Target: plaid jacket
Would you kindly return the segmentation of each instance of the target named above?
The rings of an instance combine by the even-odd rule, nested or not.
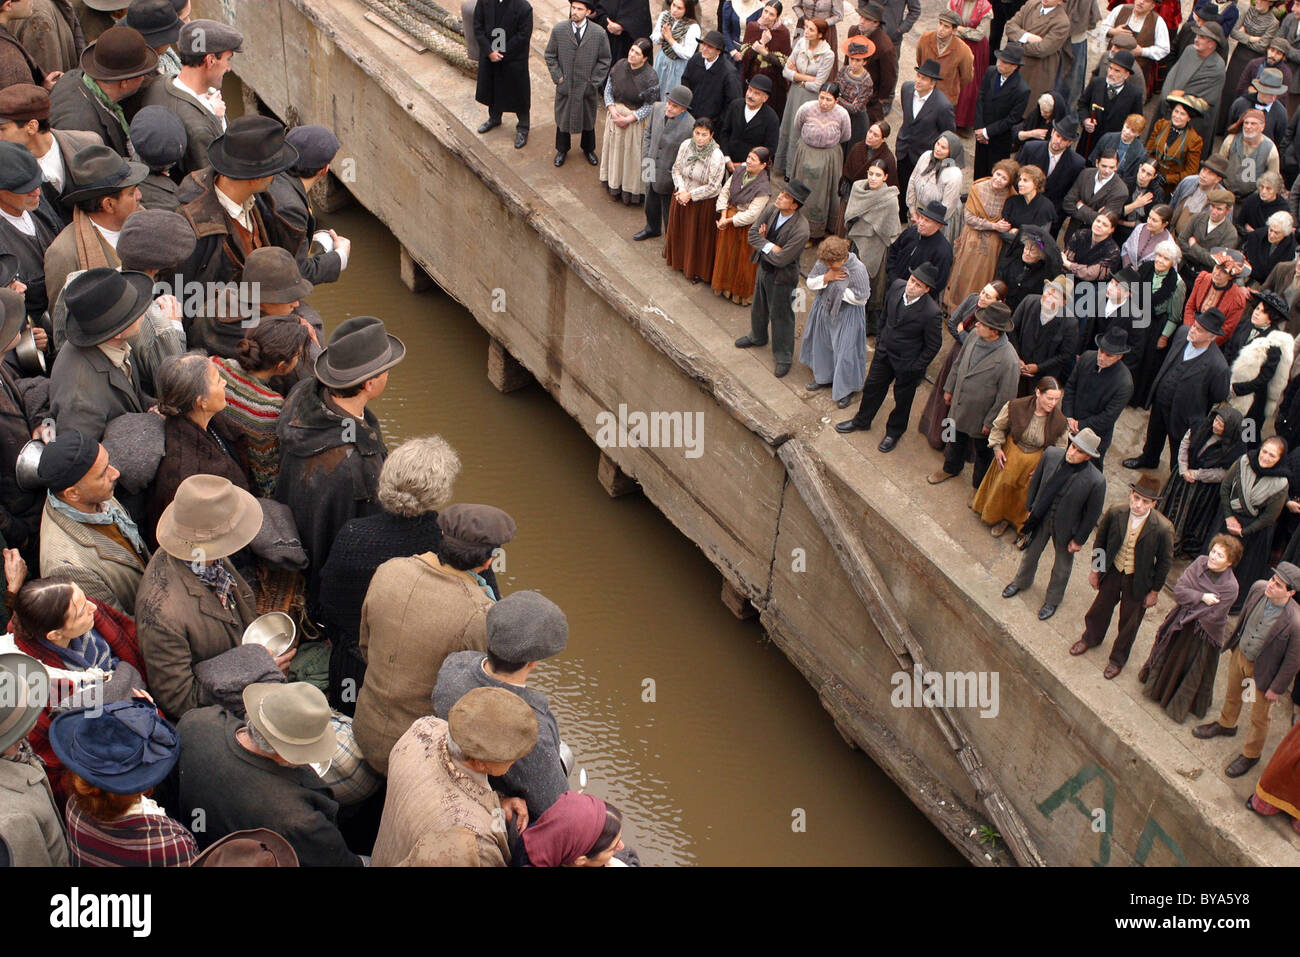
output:
[[[186,828],[168,816],[134,812],[112,822],[100,821],[83,812],[75,796],[68,801],[65,817],[73,866],[87,867],[188,867],[198,853],[195,839]]]

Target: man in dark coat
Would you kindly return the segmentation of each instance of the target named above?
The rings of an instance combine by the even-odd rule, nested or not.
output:
[[[939,351],[942,341],[941,322],[938,304],[930,294],[938,282],[937,271],[931,263],[923,263],[915,268],[907,279],[895,279],[886,294],[884,322],[864,385],[859,409],[852,419],[836,424],[836,430],[841,433],[870,429],[874,417],[893,382],[895,405],[886,422],[886,433],[877,448],[883,453],[891,452],[906,429],[916,388],[924,377],[926,368]]]
[[[595,125],[597,109],[611,65],[607,35],[603,28],[588,19],[596,0],[569,0],[569,19],[555,23],[544,54],[550,76],[555,84],[556,155],[554,161],[556,168],[563,165],[574,133],[580,133],[580,148],[590,165],[599,166],[599,158],[595,151]]]
[[[1145,442],[1140,456],[1124,460],[1123,467],[1150,471],[1158,467],[1165,444],[1169,449],[1171,463],[1177,463],[1177,449],[1187,431],[1209,413],[1210,409],[1227,398],[1230,384],[1229,366],[1214,339],[1223,333],[1224,314],[1215,307],[1198,314],[1194,322],[1180,326],[1172,338],[1164,361],[1153,382],[1146,404],[1151,410]]]
[[[1066,385],[1062,405],[1071,433],[1090,428],[1100,439],[1096,464],[1100,467],[1113,436],[1114,426],[1133,393],[1132,373],[1121,359],[1130,349],[1126,329],[1117,325],[1096,341],[1096,348],[1083,353],[1078,359]]]
[[[755,76],[748,86],[743,97],[732,100],[722,114],[717,136],[718,144],[728,156],[728,170],[734,172],[735,168],[743,164],[749,152],[758,146],[766,147],[771,155],[769,159],[775,156],[779,140],[780,118],[767,103],[772,89],[771,78],[760,74]]]
[[[63,208],[62,197],[72,188],[66,166],[78,151],[88,146],[102,144],[97,134],[76,130],[52,130],[49,125],[50,99],[48,91],[29,83],[11,85],[0,90],[0,138],[23,145],[36,157],[42,169],[41,194],[64,226],[71,220],[70,213]]]
[[[646,226],[632,237],[635,241],[640,241],[661,235],[666,226],[669,212],[668,199],[673,190],[671,171],[681,144],[693,134],[694,118],[688,111],[692,103],[692,92],[682,84],[667,92],[666,99],[653,106],[642,137],[642,166],[646,184],[645,212]]]
[[[935,60],[928,60],[916,69],[915,79],[902,85],[900,99],[903,121],[898,130],[895,148],[900,186],[900,210],[906,222],[905,198],[906,186],[918,161],[925,152],[932,149],[939,135],[946,131],[955,131],[954,106],[936,85],[941,76],[941,67]]]
[[[1144,475],[1131,485],[1128,505],[1115,505],[1106,511],[1097,527],[1089,583],[1097,594],[1085,618],[1083,636],[1069,649],[1072,655],[1081,655],[1102,643],[1116,605],[1120,608],[1118,634],[1103,674],[1105,679],[1114,679],[1126,663],[1146,610],[1155,605],[1172,565],[1174,534],[1172,524],[1155,507],[1161,492],[1161,484],[1154,476]]]
[[[1098,456],[1099,437],[1088,428],[1071,437],[1068,449],[1053,447],[1046,449],[1033,474],[1027,496],[1030,515],[1022,527],[1016,543],[1024,552],[1018,573],[1001,595],[1008,599],[1032,586],[1040,558],[1049,539],[1055,546],[1055,558],[1044,601],[1038,613],[1039,620],[1047,620],[1054,615],[1064,595],[1071,573],[1075,554],[1082,549],[1097,523],[1105,501],[1106,481],[1101,470],[1089,466],[1088,462]]]
[[[6,547],[19,549],[30,568],[37,569],[37,550],[44,494],[24,489],[18,485],[15,475],[15,465],[19,454],[41,421],[26,404],[26,397],[18,382],[4,364],[0,362],[0,535]],[[0,289],[0,352],[7,352],[15,346],[27,318],[22,295],[10,289]]]
[[[120,104],[139,90],[146,76],[155,74],[159,55],[148,47],[143,37],[127,25],[108,28],[82,55],[81,67],[63,75],[52,88],[50,123],[53,128],[83,130],[98,134],[104,142],[126,158],[135,159],[129,139],[129,128]]]
[[[792,295],[799,282],[799,259],[808,240],[810,227],[801,209],[809,194],[809,188],[797,180],[783,185],[775,200],[762,210],[748,232],[748,241],[752,249],[751,261],[758,263],[754,297],[751,308],[751,333],[737,339],[734,344],[738,349],[767,345],[770,321],[775,376],[779,378],[788,374],[793,359],[795,324]]]
[[[1056,215],[1051,228],[1053,234],[1059,229],[1065,214],[1063,207],[1067,195],[1086,165],[1084,157],[1070,147],[1077,140],[1079,133],[1078,123],[1072,116],[1054,120],[1052,132],[1047,141],[1035,140],[1026,142],[1015,158],[1022,165],[1036,165],[1046,174],[1046,183],[1043,192],[1056,208]]]
[[[1066,227],[1065,242],[1079,228],[1090,227],[1100,212],[1105,211],[1111,214],[1111,224],[1117,223],[1121,217],[1123,207],[1129,197],[1128,187],[1118,175],[1118,158],[1114,150],[1107,150],[1098,156],[1096,166],[1082,170],[1065,198],[1062,208],[1065,215],[1069,217]]]
[[[517,118],[515,148],[520,149],[526,144],[529,130],[531,94],[528,57],[533,24],[533,10],[527,0],[485,0],[476,5],[473,18],[473,32],[479,48],[476,100],[488,107],[488,120],[477,129],[481,135],[500,125],[503,112],[514,112]]]
[[[1127,116],[1142,112],[1145,91],[1136,88],[1127,82],[1134,72],[1134,56],[1130,51],[1122,50],[1112,55],[1106,74],[1093,79],[1084,90],[1078,102],[1077,114],[1082,118],[1084,133],[1077,148],[1082,155],[1088,155],[1102,135],[1121,130]]]
[[[707,33],[698,44],[698,49],[687,63],[681,82],[693,91],[692,112],[697,119],[707,117],[717,125],[726,108],[734,101],[739,100],[742,94],[739,73],[729,58],[721,55],[725,40],[719,31],[714,30]]]
[[[1267,738],[1271,706],[1288,692],[1300,668],[1300,608],[1293,599],[1300,590],[1300,568],[1289,562],[1280,562],[1268,580],[1255,582],[1248,593],[1235,629],[1223,650],[1231,652],[1225,699],[1219,719],[1193,728],[1194,736],[1202,739],[1220,736],[1235,736],[1247,682],[1254,692],[1250,718],[1251,726],[1241,753],[1225,770],[1227,777],[1239,777],[1251,769],[1259,760]]]
[[[284,139],[300,153],[298,163],[291,169],[277,174],[267,192],[274,204],[264,217],[273,234],[273,242],[294,254],[303,278],[315,285],[337,281],[350,256],[350,240],[330,230],[328,234],[333,248],[313,255],[308,255],[317,223],[308,198],[311,189],[327,176],[331,163],[341,144],[333,132],[322,126],[302,125],[288,131]]]
[[[0,210],[6,215],[0,216],[0,249],[16,258],[18,270],[26,286],[25,301],[28,315],[38,321],[48,307],[44,276],[45,253],[62,227],[60,219],[42,195],[43,175],[34,156],[25,147],[13,142],[0,142]]]
[[[636,39],[650,36],[652,19],[648,0],[599,0],[598,10],[592,15],[592,20],[604,28],[608,36],[612,64],[616,63],[625,58]]]
[[[1060,285],[1054,281],[1045,284],[1043,294],[1027,296],[1016,309],[1012,318],[1014,327],[1009,337],[1019,357],[1021,375],[1018,388],[1019,397],[1028,396],[1042,377],[1051,376],[1062,382],[1066,381],[1078,350],[1078,323],[1064,308],[1065,296]]]
[[[384,393],[389,371],[405,357],[405,346],[397,337],[387,334],[381,319],[363,316],[350,318],[338,326],[315,363],[315,377],[297,383],[286,398],[277,429],[282,444],[282,459],[275,498],[291,507],[309,562],[307,589],[308,608],[319,618],[316,602],[321,573],[338,532],[348,520],[379,511],[377,492],[380,471],[387,454],[378,420],[368,404]]]
[[[929,263],[935,268],[935,281],[930,286],[930,295],[937,303],[948,281],[954,259],[953,247],[941,231],[949,213],[941,201],[933,200],[917,208],[914,224],[906,228],[889,248],[886,261],[886,276],[889,283],[906,279],[920,264]]]
[[[980,179],[991,175],[994,163],[1011,156],[1015,149],[1012,127],[1022,119],[1028,106],[1029,88],[1018,70],[1024,58],[1020,44],[1009,44],[1006,48],[996,51],[996,63],[987,69],[981,81],[977,97],[974,124],[976,144],[974,158],[974,179]]]

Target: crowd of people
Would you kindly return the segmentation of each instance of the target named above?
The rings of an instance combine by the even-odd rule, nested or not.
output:
[[[254,115],[228,118],[220,84],[244,38],[230,25],[191,18],[188,0],[93,0],[82,17],[64,0],[2,0],[0,11],[0,530],[8,613],[0,657],[0,865],[109,866],[614,866],[634,864],[617,807],[568,786],[573,757],[533,672],[567,648],[564,611],[535,590],[501,594],[492,567],[517,527],[501,508],[452,501],[461,459],[440,436],[413,438],[390,451],[372,406],[406,358],[406,346],[377,317],[355,316],[326,328],[308,301],[317,285],[345,281],[352,247],[346,237],[318,227],[309,199],[341,148],[331,129]]]

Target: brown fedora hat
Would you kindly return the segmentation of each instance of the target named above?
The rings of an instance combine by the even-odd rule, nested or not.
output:
[[[1136,482],[1130,483],[1131,490],[1152,501],[1158,501],[1162,492],[1161,484],[1155,476],[1143,473]]]
[[[125,25],[108,27],[97,40],[85,49],[80,61],[81,68],[85,74],[96,80],[109,81],[123,80],[146,75],[155,71],[159,58],[157,53],[151,48],[139,32]]]
[[[263,521],[263,509],[254,496],[234,485],[224,477],[208,474],[196,474],[185,479],[178,488],[175,497],[160,516],[156,534],[158,543],[169,555],[183,561],[208,561],[227,557],[250,543],[260,529]]]
[[[314,286],[302,276],[298,265],[292,253],[279,246],[267,246],[255,250],[248,254],[242,275],[242,282],[255,285],[260,303],[284,304],[302,300],[312,292]]]
[[[327,387],[339,389],[357,386],[398,364],[405,356],[406,348],[400,339],[386,332],[382,319],[368,316],[357,316],[344,321],[331,336],[326,347],[316,359],[314,370],[316,378]]]
[[[215,842],[194,860],[191,866],[196,867],[299,867],[299,862],[296,853],[286,839],[270,829],[259,828],[233,832]]]
[[[66,161],[70,189],[61,198],[63,203],[69,207],[78,202],[114,195],[129,187],[139,185],[149,174],[149,168],[143,164],[127,160],[110,147],[102,144],[94,144],[83,148]]]

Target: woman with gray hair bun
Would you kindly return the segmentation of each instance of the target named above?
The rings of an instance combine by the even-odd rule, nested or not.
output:
[[[1143,330],[1134,330],[1133,350],[1139,356],[1129,363],[1133,375],[1134,387],[1129,403],[1131,407],[1142,407],[1166,355],[1169,340],[1182,322],[1187,289],[1178,272],[1182,257],[1180,248],[1173,239],[1167,239],[1156,245],[1151,258],[1138,265],[1138,288],[1144,290],[1150,301],[1150,324]]]
[[[443,539],[437,510],[448,504],[462,464],[454,448],[438,435],[407,440],[387,457],[380,474],[377,495],[382,512],[350,520],[340,529],[321,572],[321,615],[326,632],[332,643],[329,698],[333,707],[352,716],[366,667],[359,650],[361,611],[370,582],[379,566],[390,559],[438,551]]]

